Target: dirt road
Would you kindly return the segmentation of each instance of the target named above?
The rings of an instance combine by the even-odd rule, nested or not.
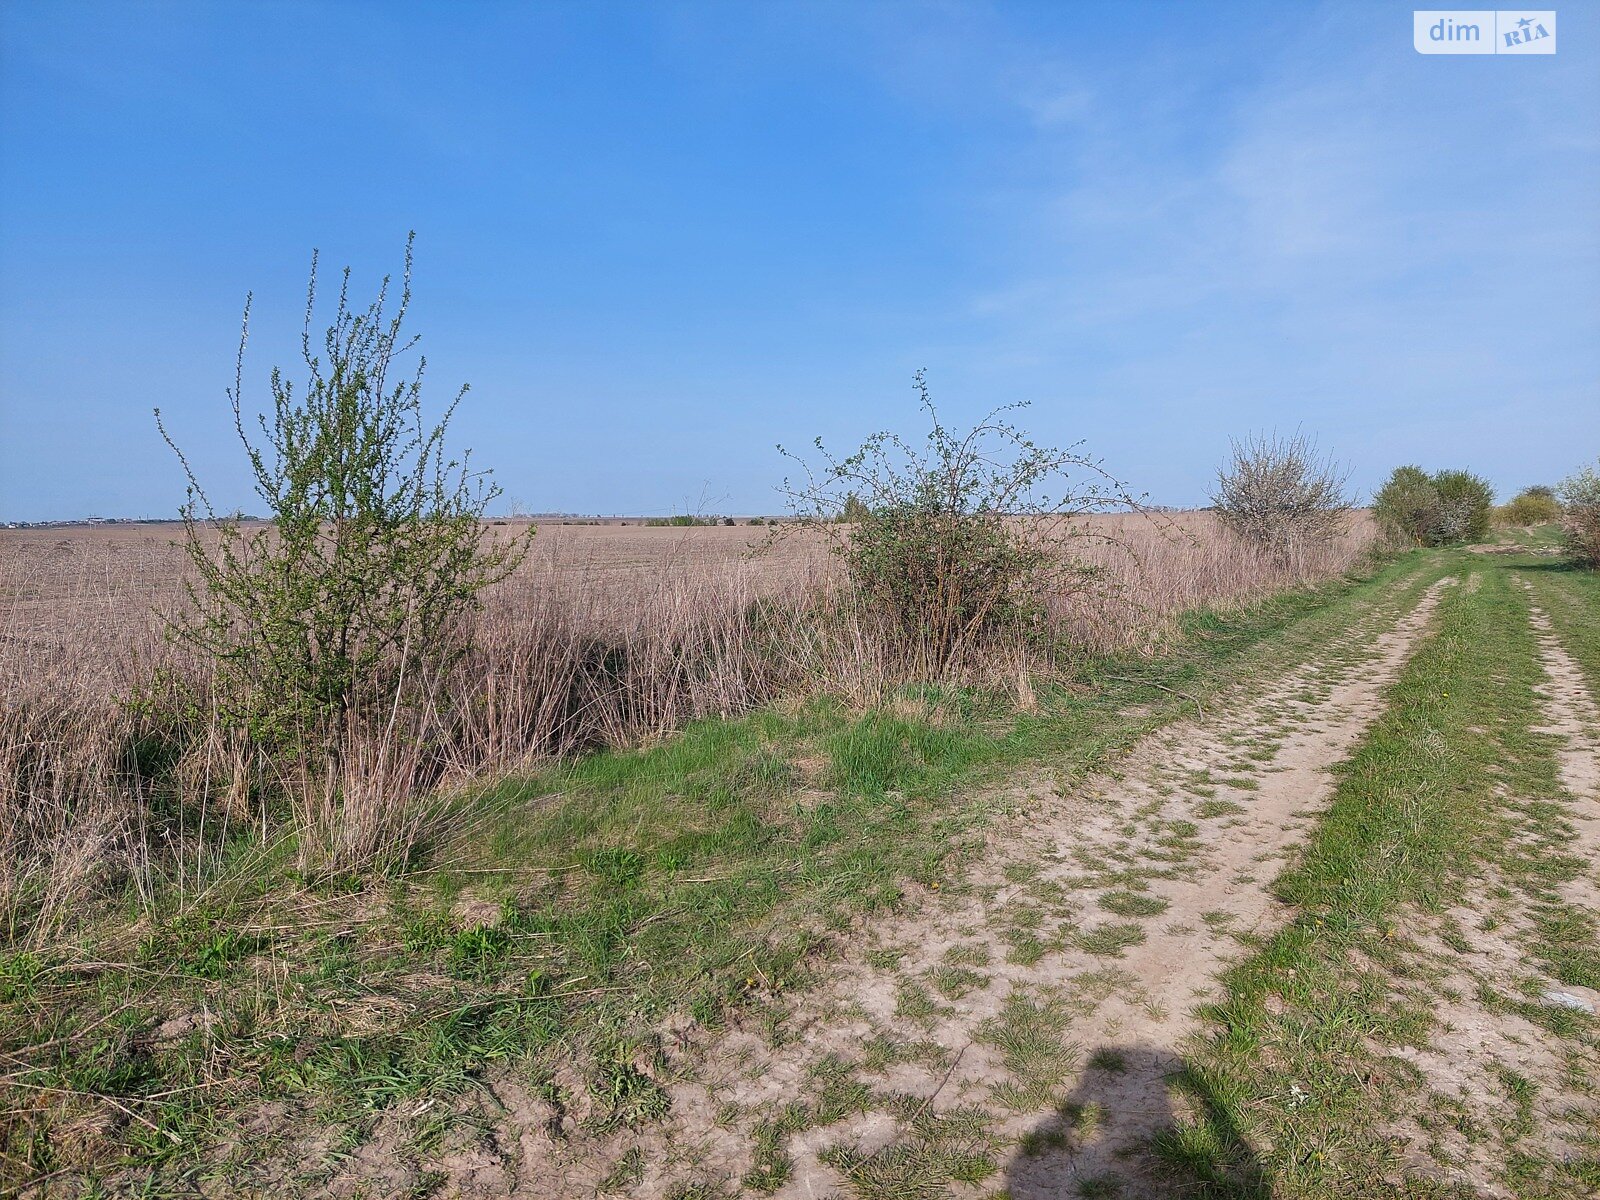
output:
[[[828,984],[802,997],[778,1024],[716,1036],[683,1032],[674,1058],[697,1067],[672,1089],[671,1117],[646,1134],[594,1138],[575,1120],[565,1137],[523,1136],[520,1183],[525,1195],[586,1195],[635,1162],[637,1196],[682,1196],[685,1188],[746,1186],[785,1197],[990,1194],[997,1160],[1010,1196],[1168,1195],[1148,1161],[1151,1142],[1186,1100],[1170,1086],[1183,1041],[1197,1030],[1196,1007],[1215,998],[1225,965],[1288,918],[1267,887],[1331,793],[1330,773],[1383,705],[1383,696],[1425,626],[1446,578],[1403,615],[1376,608],[1308,663],[1213,703],[1203,717],[1153,736],[1111,777],[1061,794],[1044,778],[1018,788],[1014,817],[995,830],[973,876],[924,895],[903,917],[860,929]],[[537,1105],[514,1105],[537,1127]]]

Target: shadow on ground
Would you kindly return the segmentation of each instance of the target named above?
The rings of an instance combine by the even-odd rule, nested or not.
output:
[[[1012,1200],[1067,1200],[1074,1197],[1134,1200],[1157,1197],[1225,1197],[1231,1200],[1265,1200],[1273,1194],[1268,1176],[1244,1137],[1202,1078],[1171,1051],[1143,1046],[1104,1046],[1092,1051],[1080,1082],[1052,1116],[1034,1127],[1007,1168],[1005,1187]]]
[[[1583,574],[1591,571],[1592,569],[1569,559],[1552,559],[1533,563],[1522,562],[1512,563],[1497,563],[1501,568],[1517,572]]]

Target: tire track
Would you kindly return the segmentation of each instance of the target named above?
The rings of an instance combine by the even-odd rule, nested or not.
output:
[[[1590,693],[1581,669],[1558,639],[1549,616],[1536,606],[1530,606],[1530,614],[1548,683],[1540,690],[1544,700],[1547,723],[1542,729],[1562,739],[1557,754],[1563,784],[1576,800],[1576,815],[1585,826],[1600,822],[1600,710]],[[1600,828],[1589,828],[1580,835],[1591,850],[1600,848]]]

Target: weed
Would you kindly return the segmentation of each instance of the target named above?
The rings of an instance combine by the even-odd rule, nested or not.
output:
[[[978,1039],[999,1049],[1009,1080],[993,1089],[996,1098],[1007,1107],[1020,1112],[1045,1108],[1077,1063],[1078,1051],[1064,1036],[1070,1024],[1070,1010],[1061,997],[1052,994],[1036,1000],[1017,989],[1008,996],[999,1015],[980,1026]]]
[[[597,1130],[606,1131],[622,1126],[635,1127],[665,1115],[670,1103],[668,1095],[654,1079],[630,1063],[613,1061],[600,1065],[590,1085],[591,1092],[605,1107],[593,1122]]]
[[[1101,907],[1117,915],[1131,917],[1146,917],[1158,915],[1169,907],[1169,902],[1159,897],[1143,893],[1128,891],[1113,891],[1100,895],[1098,902]]]
[[[1127,948],[1142,943],[1147,935],[1139,925],[1128,923],[1102,925],[1078,935],[1075,940],[1078,947],[1087,953],[1100,957],[1120,957]]]
[[[454,937],[449,950],[448,961],[452,970],[460,974],[481,977],[486,975],[505,958],[512,944],[511,935],[502,927],[476,926],[461,932]]]
[[[972,991],[982,988],[987,983],[983,975],[965,968],[945,966],[938,966],[928,971],[928,977],[940,994],[950,1001],[958,1000]]]
[[[1120,1051],[1107,1047],[1102,1047],[1094,1052],[1090,1058],[1088,1064],[1090,1068],[1117,1074],[1125,1072],[1128,1066],[1126,1055]]]
[[[645,1154],[640,1146],[635,1145],[628,1148],[617,1161],[610,1172],[600,1184],[600,1190],[607,1192],[623,1192],[637,1185],[643,1179],[645,1164]]]

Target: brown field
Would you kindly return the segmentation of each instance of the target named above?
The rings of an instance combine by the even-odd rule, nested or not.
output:
[[[182,603],[188,566],[179,525],[119,524],[0,530],[0,634],[6,645],[3,661],[72,643],[75,658],[117,660],[161,630],[161,615]],[[768,530],[758,527],[665,527],[540,523],[533,552],[501,601],[556,596],[583,606],[588,616],[605,625],[623,618],[641,598],[682,587],[711,588],[732,598],[777,595],[817,583],[831,574],[830,557],[820,540],[797,534],[768,545]],[[1109,586],[1097,605],[1077,609],[1079,641],[1094,649],[1120,648],[1146,640],[1172,614],[1197,607],[1245,602],[1287,587],[1316,582],[1349,569],[1372,539],[1370,514],[1357,513],[1345,540],[1292,564],[1279,565],[1222,536],[1210,512],[1089,517],[1076,525],[1086,535],[1077,552],[1107,570]],[[528,522],[508,521],[504,530],[519,533]]]

